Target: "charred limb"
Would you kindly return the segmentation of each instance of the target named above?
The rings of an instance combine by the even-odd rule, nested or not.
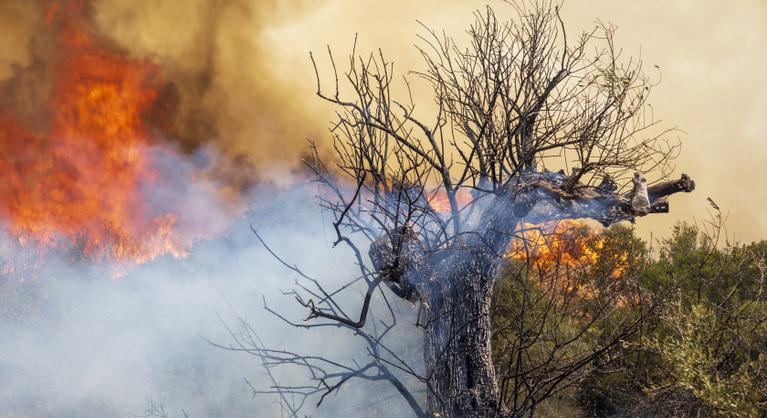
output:
[[[692,192],[695,188],[695,182],[686,174],[682,174],[680,179],[671,181],[664,182],[648,187],[648,193],[651,203],[662,197],[668,196],[675,193],[682,192]]]

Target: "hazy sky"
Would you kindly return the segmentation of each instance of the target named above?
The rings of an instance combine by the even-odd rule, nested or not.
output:
[[[306,151],[305,137],[322,137],[332,114],[314,95],[314,81],[308,51],[323,52],[327,43],[341,56],[350,50],[355,33],[359,33],[361,52],[380,47],[401,71],[420,68],[419,57],[412,46],[420,30],[415,19],[459,37],[472,19],[472,11],[485,6],[488,1],[400,0],[379,1],[321,0],[312,1],[242,0],[93,0],[96,21],[99,31],[136,56],[150,57],[162,67],[165,75],[180,88],[181,106],[175,121],[187,143],[214,140],[230,154],[245,154],[261,168],[276,162],[290,164]],[[563,13],[571,34],[590,27],[596,18],[618,25],[617,42],[628,53],[641,55],[647,67],[657,64],[662,70],[662,81],[649,100],[666,126],[682,128],[683,151],[677,162],[677,174],[689,173],[698,186],[694,194],[673,196],[670,215],[653,216],[638,222],[642,235],[664,234],[677,219],[702,221],[707,215],[706,197],[712,197],[729,215],[729,231],[742,241],[767,237],[767,196],[763,166],[767,159],[767,46],[767,0],[600,0],[578,1],[565,1]],[[26,68],[46,42],[34,40],[40,31],[40,1],[0,1],[0,81],[10,76],[13,68]],[[501,0],[490,1],[500,16],[510,9]]]
[[[565,1],[563,14],[571,33],[589,28],[596,18],[618,25],[617,43],[629,53],[641,55],[647,67],[657,64],[662,69],[662,81],[650,97],[658,118],[681,129],[682,153],[677,162],[677,174],[688,173],[696,181],[697,189],[693,194],[673,196],[670,215],[658,215],[639,220],[638,225],[643,235],[663,235],[677,219],[702,221],[707,218],[706,197],[712,197],[729,215],[728,230],[739,240],[750,240],[767,237],[767,177],[764,166],[767,162],[767,86],[764,77],[767,72],[767,3],[763,0],[676,0],[672,2],[661,0],[626,1],[609,0]],[[479,1],[450,2],[431,0],[381,2],[331,0],[265,32],[272,46],[274,71],[302,84],[311,94],[311,75],[306,65],[307,50],[322,51],[327,43],[340,53],[348,52],[354,33],[359,33],[361,49],[381,47],[401,70],[419,68],[419,58],[412,46],[420,30],[415,19],[458,36],[472,20],[471,11],[488,3]],[[505,6],[498,1],[495,7],[500,15]],[[319,113],[318,118],[329,116]]]

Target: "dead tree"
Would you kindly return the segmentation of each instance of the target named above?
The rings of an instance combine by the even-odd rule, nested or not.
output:
[[[331,128],[336,158],[332,165],[325,164],[316,145],[307,163],[326,190],[320,194],[321,205],[334,214],[335,243],[347,245],[355,255],[364,291],[359,315],[347,315],[332,294],[294,267],[309,283],[293,293],[309,313],[307,322],[291,324],[303,327],[341,326],[357,332],[370,343],[370,364],[350,366],[257,346],[256,352],[268,365],[295,364],[308,368],[318,383],[314,386],[274,386],[279,393],[327,394],[349,379],[389,380],[420,416],[463,417],[505,417],[520,413],[509,408],[491,357],[491,302],[498,270],[521,223],[537,223],[568,219],[594,219],[606,226],[669,210],[668,195],[694,190],[694,182],[684,174],[677,180],[667,180],[679,145],[667,139],[671,130],[660,129],[646,101],[654,82],[643,73],[641,60],[623,57],[613,42],[613,27],[600,24],[574,38],[567,35],[557,7],[543,1],[530,5],[512,7],[515,18],[502,22],[490,8],[477,12],[465,44],[425,27],[418,47],[426,66],[401,83],[404,100],[396,100],[394,67],[381,52],[357,56],[356,45],[348,61],[348,70],[340,74],[331,51],[327,50],[334,80],[328,91],[312,55],[317,78],[317,96],[337,107],[338,118]],[[425,402],[420,402],[391,371],[415,372],[380,343],[379,335],[366,327],[374,293],[380,292],[413,302],[422,328],[425,374],[416,376],[426,387]],[[421,119],[427,109],[417,108],[410,93],[410,79],[420,80],[434,92],[433,119]],[[648,187],[644,175],[658,179]]]

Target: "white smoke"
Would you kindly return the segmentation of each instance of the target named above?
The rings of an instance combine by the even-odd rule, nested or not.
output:
[[[51,253],[43,257],[32,278],[0,277],[0,417],[129,417],[143,414],[149,399],[163,404],[169,416],[210,417],[280,417],[279,401],[273,396],[253,396],[244,379],[265,390],[270,384],[258,359],[245,353],[222,350],[207,343],[205,338],[228,346],[232,340],[223,323],[233,325],[239,317],[248,321],[268,346],[310,354],[326,355],[348,363],[370,361],[363,345],[345,329],[315,331],[291,328],[263,310],[264,299],[276,310],[299,322],[307,315],[294,299],[280,292],[293,288],[297,275],[282,267],[258,242],[248,226],[253,225],[270,245],[290,262],[298,264],[332,290],[356,275],[349,251],[331,249],[327,215],[322,215],[313,197],[317,190],[309,184],[289,186],[259,185],[250,194],[250,210],[233,221],[230,227],[213,239],[197,242],[186,258],[162,257],[139,267],[115,281],[104,269],[77,263]],[[315,397],[303,412],[316,416],[408,416],[408,407],[388,384],[352,381],[314,410]],[[191,185],[154,198],[186,202],[185,222],[196,219],[226,222],[208,187]],[[417,362],[421,334],[413,327],[412,306],[394,307],[402,312],[392,346]],[[0,246],[0,258],[19,267],[25,252],[6,235]],[[278,377],[291,384],[307,384],[305,370],[276,371]],[[362,297],[353,289],[342,298],[350,312],[357,312]],[[170,153],[165,163],[174,165]]]

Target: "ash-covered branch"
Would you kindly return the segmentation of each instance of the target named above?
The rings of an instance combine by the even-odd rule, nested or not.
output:
[[[610,185],[611,180],[604,181],[598,186],[576,185],[571,191],[566,188],[568,177],[560,173],[544,172],[523,175],[508,184],[506,199],[531,203],[518,216],[523,217],[529,222],[537,223],[562,219],[574,219],[583,218],[594,219],[607,226],[626,220],[633,222],[636,218],[655,213],[665,213],[669,210],[668,196],[675,193],[694,191],[695,183],[684,173],[680,179],[660,183],[649,188],[643,186],[644,176],[635,172],[633,189],[630,193],[620,194],[615,192],[616,188]],[[505,199],[499,195],[499,200]]]
[[[695,182],[686,174],[682,174],[680,179],[671,181],[662,182],[647,188],[649,198],[652,203],[658,201],[658,199],[680,192],[692,192],[695,188]]]

